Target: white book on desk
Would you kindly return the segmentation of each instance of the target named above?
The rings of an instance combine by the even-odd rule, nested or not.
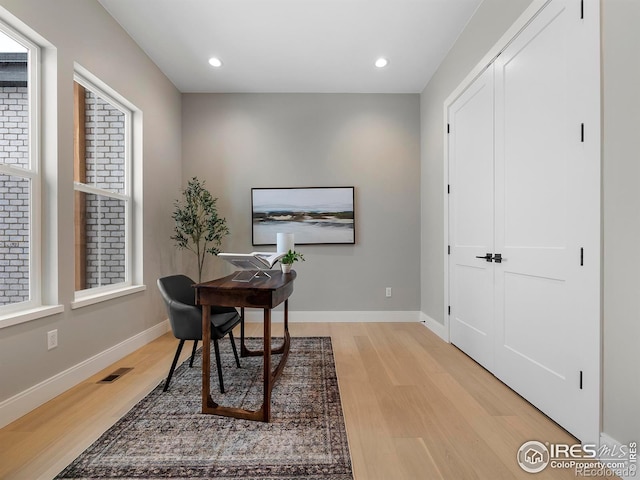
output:
[[[220,253],[217,255],[238,268],[251,270],[252,269],[257,269],[261,270],[266,269],[270,269],[287,253],[283,252],[254,252],[250,253]]]

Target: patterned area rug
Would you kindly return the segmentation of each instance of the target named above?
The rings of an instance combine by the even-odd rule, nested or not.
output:
[[[353,476],[334,363],[331,339],[327,337],[293,337],[287,364],[272,393],[272,419],[270,423],[257,422],[201,414],[201,373],[199,352],[193,368],[188,368],[188,360],[177,368],[167,393],[162,392],[164,381],[75,460],[56,479],[159,479],[170,478],[187,479],[204,478],[227,479],[296,479],[351,480]],[[229,341],[225,338],[220,343],[226,394],[219,393],[215,361],[212,357],[211,379],[212,397],[221,405],[241,407],[256,410],[262,402],[262,357],[241,358],[242,369],[236,369]],[[261,339],[247,339],[249,348],[261,348]],[[278,363],[280,355],[273,355],[272,366]],[[272,345],[279,346],[281,339],[274,339]]]

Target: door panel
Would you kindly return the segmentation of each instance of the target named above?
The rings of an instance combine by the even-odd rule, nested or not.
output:
[[[496,375],[511,387],[580,439],[591,437],[584,408],[585,392],[580,387],[580,371],[586,368],[580,361],[585,345],[576,333],[582,329],[584,320],[574,307],[583,301],[585,292],[580,289],[580,243],[584,237],[576,234],[591,215],[574,199],[598,194],[591,182],[577,183],[572,180],[584,157],[580,151],[580,104],[586,100],[574,94],[576,55],[574,40],[582,34],[577,1],[553,0],[505,50],[495,61],[496,85],[496,239],[495,250],[503,254],[504,262],[495,266]]]
[[[558,333],[563,326],[567,311],[557,307],[565,305],[566,290],[564,281],[529,275],[504,273],[504,317],[509,320],[503,323],[503,330],[498,336],[504,339],[502,347],[525,362],[529,362],[561,381],[566,381],[567,374],[564,359],[564,342],[566,342],[566,332]]]
[[[450,293],[452,309],[450,327],[451,341],[486,368],[492,369],[494,344],[493,331],[494,316],[493,307],[493,268],[491,263],[477,257],[493,251],[494,184],[493,157],[493,112],[494,108],[493,87],[493,67],[489,67],[449,108],[451,130],[449,136],[449,175],[451,186],[449,205],[451,214],[450,231],[451,252],[450,265]]]

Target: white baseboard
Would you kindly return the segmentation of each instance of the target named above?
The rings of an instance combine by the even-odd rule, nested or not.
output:
[[[340,322],[350,323],[355,322],[419,322],[419,312],[415,311],[293,311],[289,310],[289,322],[295,323],[303,322],[308,323],[327,322],[331,323]],[[262,322],[263,318],[263,311],[255,309],[245,309],[245,321],[251,323]],[[281,307],[272,311],[272,322],[283,323],[283,311]]]
[[[0,429],[29,412],[38,407],[112,364],[170,330],[170,323],[166,320],[158,324],[66,370],[8,399],[0,403]]]
[[[605,445],[614,451],[621,452],[621,447],[625,447],[628,448],[628,445],[623,445],[618,441],[606,434],[601,432],[600,435],[600,448]],[[634,470],[633,472],[628,472],[631,474],[628,476],[624,476],[620,475],[621,480],[637,480],[638,472]],[[604,463],[604,458],[598,459]],[[637,466],[637,462],[632,465]],[[613,472],[618,474],[620,472]]]
[[[447,327],[426,314],[420,311],[420,321],[428,328],[439,337],[443,340],[448,343],[450,342],[449,337],[449,331]]]

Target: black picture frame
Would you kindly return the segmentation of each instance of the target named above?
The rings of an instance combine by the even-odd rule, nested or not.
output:
[[[252,245],[276,245],[277,233],[293,233],[295,245],[355,244],[355,187],[295,187],[273,188],[251,188],[252,228]]]

